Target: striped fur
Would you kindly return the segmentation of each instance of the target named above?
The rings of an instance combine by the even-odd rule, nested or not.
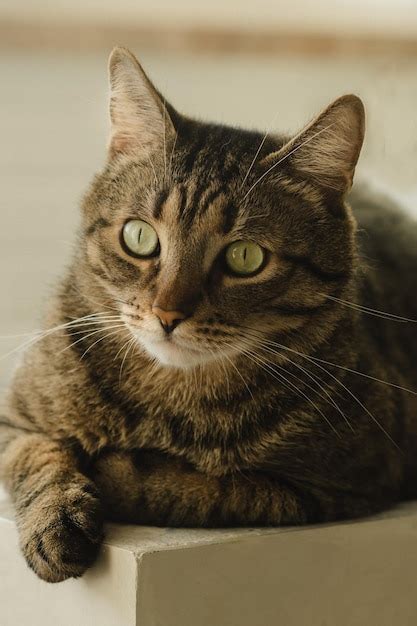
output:
[[[346,301],[416,319],[417,226],[387,199],[359,191],[346,201],[363,137],[363,106],[353,95],[339,99],[293,139],[194,121],[180,115],[161,98],[130,53],[118,49],[110,60],[113,128],[108,163],[95,178],[83,202],[77,252],[48,309],[44,329],[56,328],[27,350],[10,390],[8,414],[0,421],[3,476],[15,505],[22,549],[28,563],[42,579],[53,582],[80,575],[94,561],[102,537],[102,518],[158,525],[189,526],[269,525],[311,523],[369,514],[416,493],[416,396],[401,390],[399,386],[416,387],[417,326],[368,315]],[[266,261],[260,273],[244,279],[227,274],[224,263],[225,246],[239,239],[254,240],[267,250]],[[159,235],[160,253],[150,259],[131,258],[119,243],[126,220],[139,218],[151,223]],[[188,318],[177,327],[169,345],[151,306],[155,301],[187,312]],[[169,366],[149,356],[155,342],[176,353]]]

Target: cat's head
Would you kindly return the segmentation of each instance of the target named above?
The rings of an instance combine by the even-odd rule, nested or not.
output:
[[[319,333],[334,302],[327,296],[338,296],[349,281],[354,265],[354,221],[344,201],[352,180],[364,135],[364,110],[359,98],[349,95],[338,99],[292,139],[191,120],[177,113],[155,89],[132,54],[123,48],[114,49],[110,59],[111,109],[112,128],[108,162],[104,172],[97,176],[85,200],[83,230],[87,271],[120,311],[132,334],[149,355],[165,366],[186,367],[205,363],[222,356],[229,360],[236,352],[251,354],[256,343],[268,338],[303,332],[310,327]]]

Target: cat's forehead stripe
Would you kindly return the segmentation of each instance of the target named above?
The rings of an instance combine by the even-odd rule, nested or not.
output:
[[[185,173],[190,174],[194,170],[197,160],[198,155],[207,144],[207,137],[202,130],[199,136],[198,134],[194,142],[189,144],[187,151],[187,155],[184,161],[184,165],[183,166]]]
[[[192,189],[184,183],[179,183],[169,190],[158,192],[154,201],[153,216],[160,220],[168,219],[169,213],[188,231],[193,227],[195,223],[205,217],[211,220],[211,227],[217,231],[226,234],[230,232],[234,226],[239,212],[238,204],[227,198],[227,190],[224,185],[207,187],[203,184]],[[213,212],[209,215],[211,208]]]
[[[223,213],[224,218],[223,225],[223,233],[226,234],[230,232],[233,228],[236,222],[238,216],[239,210],[237,204],[230,201],[225,207]]]
[[[180,218],[183,216],[186,211],[188,199],[188,193],[187,186],[184,184],[179,184],[177,188],[178,193],[179,197],[178,202],[178,214]]]
[[[168,196],[168,189],[164,188],[158,192],[154,202],[153,217],[154,215],[155,219],[159,219],[160,218],[163,211],[164,206]]]

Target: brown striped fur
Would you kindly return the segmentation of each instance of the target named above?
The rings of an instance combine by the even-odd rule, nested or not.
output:
[[[339,300],[416,319],[417,226],[389,201],[367,192],[355,192],[347,199],[363,138],[364,108],[356,96],[341,97],[293,139],[191,120],[177,113],[156,91],[130,52],[117,48],[110,60],[112,133],[107,164],[93,182],[84,200],[77,252],[48,309],[44,329],[53,329],[26,351],[10,391],[9,412],[0,423],[3,477],[14,502],[22,549],[30,567],[44,580],[54,582],[80,575],[94,560],[102,535],[102,519],[175,526],[268,525],[311,523],[370,514],[416,493],[417,448],[416,397],[398,386],[417,387],[415,323],[382,319]],[[258,274],[243,279],[225,271],[224,247],[240,238],[255,241],[266,249],[266,262]],[[145,259],[131,257],[120,243],[125,220],[137,218],[150,222],[158,233],[160,248],[155,256]],[[183,311],[186,318],[167,338],[151,308],[156,303],[164,309]]]

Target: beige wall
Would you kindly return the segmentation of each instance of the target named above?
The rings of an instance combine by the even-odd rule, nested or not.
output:
[[[254,2],[238,0],[211,0],[207,2],[191,0],[95,0],[26,0],[3,0],[0,4],[0,15],[10,15],[25,18],[37,18],[51,20],[73,19],[86,21],[107,20],[124,23],[128,21],[156,24],[174,24],[184,26],[201,25],[269,29],[338,33],[370,33],[409,36],[417,35],[417,0],[322,0],[315,2],[311,0],[258,0]]]

